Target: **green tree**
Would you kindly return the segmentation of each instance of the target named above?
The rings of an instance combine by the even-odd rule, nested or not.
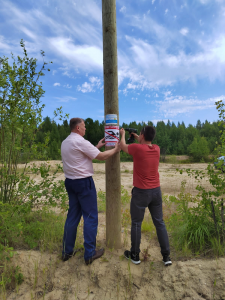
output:
[[[194,140],[188,148],[188,149],[190,156],[192,156],[194,160],[199,161],[202,159],[206,159],[209,154],[209,149],[207,141],[204,136],[199,139],[195,137]]]
[[[19,161],[21,156],[25,157],[25,161],[26,161],[35,154],[37,156],[36,147],[34,144],[36,131],[39,124],[41,123],[42,119],[41,113],[44,105],[41,105],[40,100],[44,93],[40,79],[44,74],[45,67],[46,63],[44,62],[39,72],[36,71],[37,65],[37,60],[33,58],[28,57],[23,40],[21,40],[21,46],[25,57],[22,58],[18,56],[16,60],[12,53],[12,65],[9,64],[8,58],[0,58],[0,143],[0,187],[1,189],[0,200],[9,201],[12,196],[13,187],[18,183],[15,176],[17,173],[17,164]],[[41,51],[43,57],[45,52]]]

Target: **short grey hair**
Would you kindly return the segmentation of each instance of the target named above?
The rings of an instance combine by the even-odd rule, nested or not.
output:
[[[70,120],[70,129],[71,131],[75,129],[77,125],[85,121],[81,118],[73,118],[71,119]]]

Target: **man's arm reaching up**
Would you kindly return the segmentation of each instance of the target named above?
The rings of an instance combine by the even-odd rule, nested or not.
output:
[[[128,145],[126,144],[125,137],[125,131],[122,127],[120,130],[121,138],[120,143],[121,147],[121,151],[122,150],[127,153],[129,154],[128,149]]]
[[[115,148],[102,152],[101,152],[94,158],[100,160],[105,160],[110,157],[116,153],[121,151],[120,143],[117,143],[115,146]]]

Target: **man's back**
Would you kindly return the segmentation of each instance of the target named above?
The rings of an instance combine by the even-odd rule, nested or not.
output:
[[[128,146],[129,154],[133,156],[133,185],[138,188],[143,189],[150,189],[155,188],[160,186],[158,167],[159,166],[160,150],[159,145],[152,145],[150,146],[146,144],[132,144]]]
[[[63,168],[66,178],[72,179],[76,179],[85,178],[93,175],[93,169],[92,160],[101,152],[88,141],[78,134],[72,132],[62,143],[61,148],[61,153],[63,164]]]

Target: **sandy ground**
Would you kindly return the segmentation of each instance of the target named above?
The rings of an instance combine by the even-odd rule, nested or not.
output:
[[[130,248],[130,229],[122,228],[122,248],[118,250],[110,249],[105,247],[105,215],[100,212],[99,217],[99,227],[97,239],[97,246],[106,249],[104,256],[94,262],[89,266],[85,266],[83,258],[83,251],[79,252],[67,262],[61,262],[59,253],[51,254],[34,251],[18,251],[15,260],[21,267],[25,280],[18,290],[12,292],[6,299],[11,300],[17,299],[22,300],[38,299],[55,300],[63,300],[88,299],[92,300],[125,299],[155,299],[159,300],[170,299],[174,300],[225,299],[225,258],[213,259],[204,258],[199,259],[195,258],[190,260],[181,259],[172,251],[171,256],[173,263],[171,267],[165,267],[162,262],[159,245],[155,235],[142,234],[141,253],[141,264],[136,266],[123,258],[123,251]],[[197,193],[195,189],[197,182],[189,177],[185,173],[181,175],[175,169],[180,168],[188,168],[202,170],[206,169],[206,164],[175,165],[169,164],[160,164],[159,168],[162,191],[164,195],[176,195],[180,192],[181,182],[186,180],[186,190],[193,195]],[[130,192],[132,188],[132,163],[121,163],[121,184]],[[105,190],[105,164],[94,164],[95,173],[94,178],[97,190]],[[63,179],[64,175],[60,174],[57,179]],[[208,186],[208,182],[204,180],[203,185]],[[148,249],[148,255],[144,255],[145,249]],[[79,232],[82,240],[82,227]]]

